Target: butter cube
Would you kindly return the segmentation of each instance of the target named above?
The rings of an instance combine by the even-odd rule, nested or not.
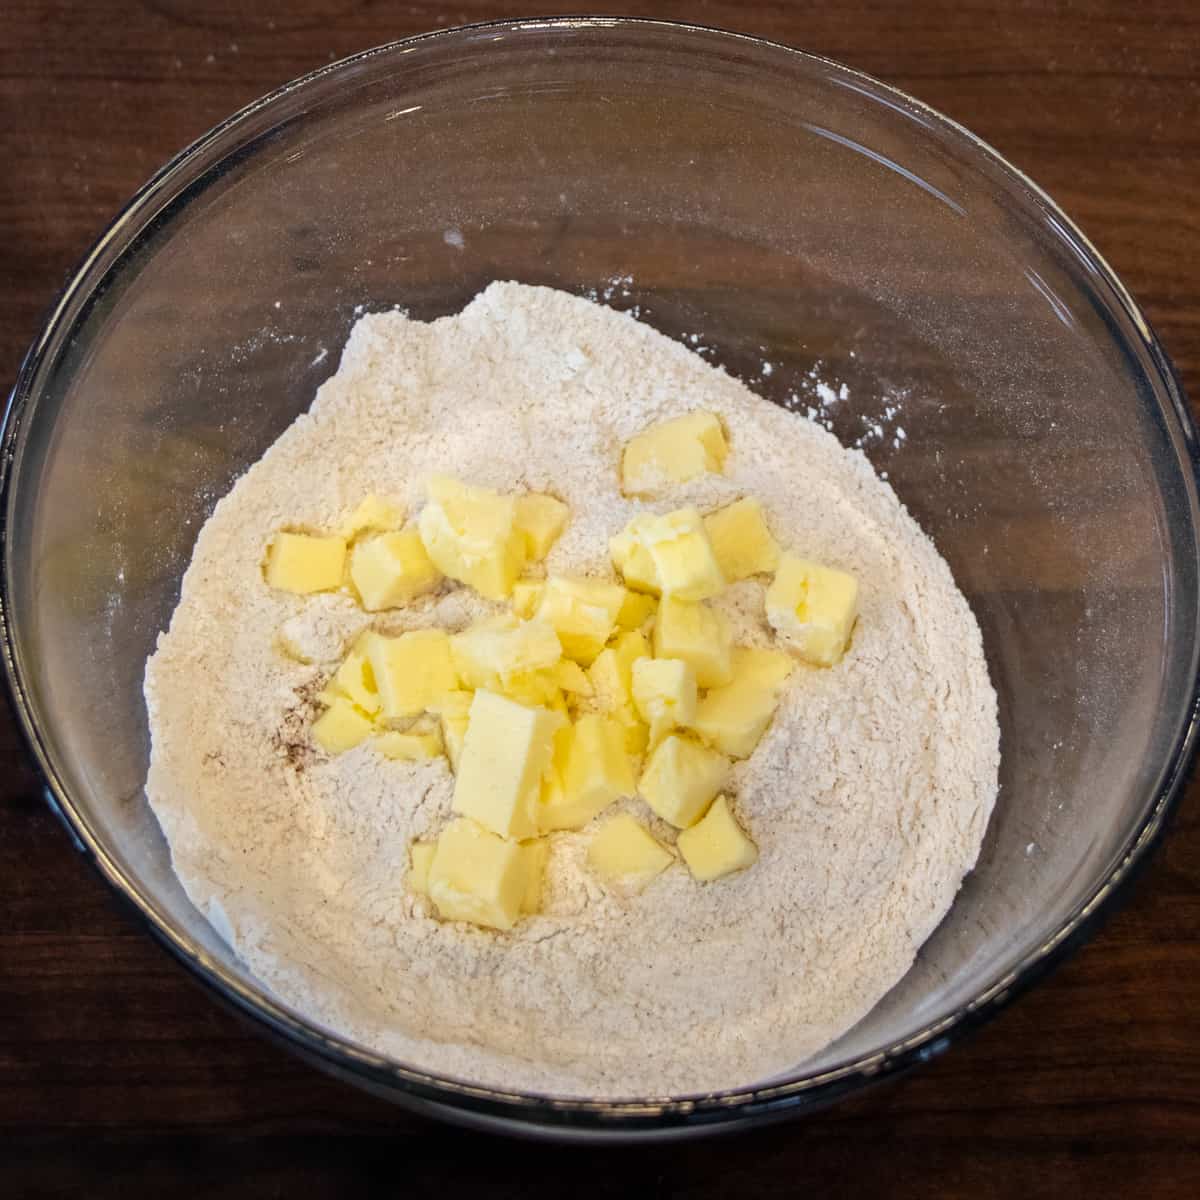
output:
[[[519,843],[526,880],[526,887],[520,906],[520,913],[525,914],[535,914],[541,911],[544,875],[550,852],[550,843],[545,837]]]
[[[518,580],[513,587],[511,602],[513,613],[518,617],[524,619],[532,618],[541,601],[544,588],[544,581],[538,580]]]
[[[547,581],[536,616],[538,620],[548,624],[557,632],[564,656],[587,667],[604,647],[615,626],[626,592],[621,585],[593,579],[551,577]]]
[[[590,843],[587,853],[587,864],[595,873],[616,889],[628,893],[639,893],[673,861],[671,853],[656,840],[643,825],[630,815],[621,813],[604,822]]]
[[[653,635],[655,657],[681,659],[692,667],[699,687],[706,688],[724,685],[732,679],[732,636],[728,622],[724,615],[706,606],[668,597],[660,605]]]
[[[594,703],[599,710],[612,716],[623,729],[626,753],[640,754],[645,751],[648,740],[648,731],[638,716],[632,696],[632,668],[635,661],[649,653],[645,637],[639,632],[620,634],[614,644],[601,652],[588,670],[588,676],[593,688]]]
[[[609,539],[610,556],[616,569],[628,588],[658,596],[661,590],[653,557],[638,536],[632,524]]]
[[[550,770],[543,785],[538,813],[539,824],[543,831],[579,829],[620,796],[632,796],[636,787],[630,761],[624,750],[622,730],[616,722],[594,713],[580,718],[568,733],[559,736]]]
[[[721,473],[728,453],[728,445],[719,419],[712,413],[697,411],[658,424],[633,438],[626,446],[622,460],[622,489],[628,495],[648,495],[671,484],[686,482],[706,472]]]
[[[694,877],[701,882],[708,882],[752,865],[757,861],[758,853],[754,844],[746,835],[735,820],[725,797],[721,796],[714,802],[705,816],[698,824],[680,833],[677,842],[678,848]]]
[[[742,647],[736,647],[732,653],[733,679],[728,685],[710,690],[698,704],[690,726],[705,742],[724,754],[734,758],[747,758],[754,750],[770,722],[778,704],[780,690],[795,664],[789,655],[779,651]]]
[[[450,639],[442,629],[408,631],[393,639],[372,633],[365,641],[366,652],[381,699],[381,717],[386,720],[396,720],[417,715],[427,710],[444,693],[457,689],[459,681],[450,655]]]
[[[343,525],[341,530],[342,536],[350,541],[364,534],[384,532],[400,529],[404,523],[404,511],[397,503],[379,495],[371,494],[364,498]]]
[[[443,752],[443,742],[439,731],[435,729],[403,731],[388,731],[378,734],[374,740],[374,746],[386,759],[417,762],[426,761],[441,756]]]
[[[421,895],[428,895],[428,883],[429,869],[436,851],[436,842],[426,842],[416,841],[410,845],[410,866],[407,879],[409,888],[414,892]]]
[[[313,723],[311,731],[313,741],[328,754],[337,755],[349,750],[363,742],[373,731],[371,719],[347,699],[335,696],[326,711]]]
[[[658,605],[654,596],[637,591],[627,590],[625,598],[617,617],[617,626],[624,631],[640,631],[656,612]]]
[[[747,497],[724,507],[704,518],[705,527],[724,577],[731,582],[776,570],[780,557],[780,549],[767,526],[761,505],[757,499]]]
[[[538,834],[536,812],[542,776],[551,762],[555,733],[564,721],[560,715],[542,708],[528,708],[505,697],[481,690],[475,693],[457,775],[452,807],[455,812],[471,818],[501,837],[528,838]]]
[[[525,537],[526,558],[530,561],[539,561],[545,557],[566,526],[569,510],[567,505],[553,496],[537,493],[529,493],[515,498],[515,523]]]
[[[346,559],[346,541],[338,536],[327,536],[285,532],[277,534],[269,545],[265,567],[265,578],[268,585],[274,588],[298,594],[306,594],[336,590],[342,586]]]
[[[335,694],[343,694],[370,717],[376,714],[382,705],[376,685],[373,670],[364,650],[357,647],[352,649],[334,675],[330,689]]]
[[[726,584],[700,513],[694,508],[686,508],[665,515],[641,514],[630,522],[629,528],[648,552],[654,564],[655,574],[661,594],[686,600],[699,601],[716,595],[725,588]]]
[[[776,575],[766,593],[766,614],[769,622],[781,637],[802,659],[816,666],[831,666],[842,660],[857,616],[858,584],[854,576],[786,553],[781,560]]]
[[[518,674],[538,671],[556,665],[563,655],[559,639],[552,627],[543,621],[518,622],[505,619],[482,622],[451,638],[451,652],[455,667],[463,683],[470,688],[488,687],[498,691],[498,682]]]
[[[731,764],[725,757],[694,740],[672,733],[662,741],[652,753],[639,783],[640,794],[658,816],[680,829],[688,828],[701,818],[726,782]]]
[[[532,707],[544,707],[553,710],[565,710],[565,704],[557,681],[557,667],[519,673],[504,677],[496,687],[491,689],[519,703]]]
[[[557,664],[554,669],[554,677],[558,685],[563,691],[576,695],[591,696],[594,690],[590,679],[587,674],[579,664],[569,659],[564,659]]]
[[[420,535],[430,559],[443,574],[470,586],[487,598],[496,600],[508,597],[525,562],[527,537],[517,526],[515,501],[492,490],[463,484],[448,477],[435,476],[428,483],[429,499],[419,518]]]
[[[469,714],[473,696],[471,692],[463,690],[448,691],[429,705],[430,711],[438,713],[444,749],[453,771],[458,772],[462,749],[469,723]]]
[[[350,556],[350,577],[366,611],[377,611],[400,606],[437,587],[442,577],[427,554],[418,532],[412,529],[395,532],[387,532],[369,537],[355,544]]]
[[[428,869],[428,893],[442,919],[464,921],[501,930],[512,929],[519,917],[522,903],[528,888],[528,860],[517,843],[498,836],[469,819],[458,819],[447,825],[437,840],[435,853]]]
[[[654,747],[673,727],[689,725],[695,716],[697,705],[697,685],[695,675],[690,665],[678,659],[641,657],[634,662],[632,668],[632,697],[638,714],[649,727],[649,744]]]

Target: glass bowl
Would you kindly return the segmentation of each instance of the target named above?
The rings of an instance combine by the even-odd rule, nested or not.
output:
[[[4,642],[14,702],[56,808],[77,844],[171,950],[219,995],[325,1069],[414,1108],[472,1124],[564,1137],[673,1136],[811,1109],[935,1054],[1035,979],[1087,931],[1159,834],[1194,746],[1197,694],[1197,499],[1194,432],[1170,365],[1137,307],[1095,250],[1041,191],[965,130],[905,95],[840,65],[755,39],[693,27],[627,19],[559,19],[478,26],[429,35],[364,53],[290,84],[214,129],[153,177],[105,232],[75,273],[28,356],[8,407],[4,435]],[[814,1059],[727,1094],[601,1102],[498,1091],[428,1074],[365,1050],[281,1004],[258,985],[184,897],[142,790],[149,742],[141,690],[144,661],[171,612],[196,533],[217,499],[311,401],[358,314],[399,305],[423,319],[455,311],[491,280],[512,278],[598,296],[702,350],[773,400],[814,413],[870,457],[947,558],[980,621],[1002,719],[1002,790],[978,865],[909,973],[859,1025]]]

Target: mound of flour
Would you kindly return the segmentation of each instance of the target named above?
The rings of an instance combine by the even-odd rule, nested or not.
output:
[[[172,621],[147,666],[145,688],[153,745],[146,789],[189,897],[280,1000],[359,1043],[425,1069],[489,1085],[601,1097],[657,1095],[741,1086],[800,1062],[851,1026],[902,976],[974,863],[997,788],[998,722],[977,626],[945,563],[868,462],[813,423],[774,407],[689,351],[629,317],[565,293],[507,283],[491,285],[458,315],[425,325],[394,313],[363,317],[315,402],[237,483],[201,531]],[[507,935],[435,920],[425,901],[406,892],[407,846],[447,818],[454,783],[444,760],[419,765],[385,760],[365,745],[331,760],[308,748],[315,692],[369,618],[344,596],[296,597],[266,588],[260,569],[265,543],[280,526],[335,527],[367,492],[389,493],[419,509],[427,475],[440,471],[499,489],[551,490],[570,504],[572,522],[546,562],[551,573],[608,573],[607,540],[639,509],[617,490],[621,445],[647,425],[694,407],[718,412],[730,433],[728,472],[676,488],[657,508],[712,507],[747,494],[758,496],[782,545],[854,573],[861,583],[861,615],[850,654],[833,670],[797,668],[769,733],[731,778],[738,814],[761,853],[754,868],[702,887],[677,863],[635,900],[609,896],[583,866],[588,832],[554,835],[544,910]],[[464,589],[450,589],[370,622],[385,632],[435,624],[459,629],[490,608]],[[720,599],[741,643],[768,644],[761,583],[744,581]],[[283,628],[315,661],[301,666],[277,648]]]

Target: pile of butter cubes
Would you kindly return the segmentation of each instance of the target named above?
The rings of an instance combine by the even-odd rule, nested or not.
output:
[[[611,559],[621,580],[545,575],[539,566],[566,525],[570,512],[560,500],[545,494],[508,495],[436,476],[415,526],[381,496],[366,498],[339,533],[280,532],[268,547],[264,570],[268,585],[299,594],[346,589],[370,613],[395,608],[453,580],[508,608],[456,634],[434,627],[387,636],[370,629],[357,640],[318,698],[325,708],[310,730],[314,744],[333,756],[368,741],[387,759],[423,760],[445,754],[455,775],[453,818],[435,839],[412,844],[409,886],[429,899],[440,917],[505,930],[540,907],[543,876],[554,832],[582,830],[618,801],[638,797],[676,833],[674,850],[627,810],[606,818],[595,830],[586,855],[590,867],[614,892],[638,893],[680,855],[695,878],[705,883],[754,864],[758,854],[723,793],[734,761],[750,756],[769,725],[797,657],[815,668],[833,666],[844,656],[857,614],[857,580],[841,571],[781,552],[758,501],[749,496],[704,516],[696,508],[640,513],[609,542]],[[621,469],[624,494],[650,498],[705,472],[722,472],[729,448],[718,417],[696,411],[650,428],[626,445]],[[767,618],[786,650],[734,646],[726,617],[706,603],[735,581],[773,575],[764,595]]]

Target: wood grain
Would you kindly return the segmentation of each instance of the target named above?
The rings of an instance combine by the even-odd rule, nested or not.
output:
[[[339,1196],[392,1177],[415,1196],[472,1186],[494,1197],[572,1194],[713,1197],[818,1192],[830,1196],[1200,1195],[1200,820],[1193,786],[1163,848],[1122,911],[1089,947],[981,1034],[907,1081],[800,1123],[703,1144],[624,1150],[537,1149],[438,1126],[381,1104],[308,1070],[219,1009],[143,934],[78,858],[46,808],[6,711],[0,721],[0,887],[0,1196],[213,1194]],[[1192,395],[1200,398],[1200,7],[1191,0],[1152,0],[1132,8],[1116,0],[803,4],[694,2],[641,4],[642,12],[760,33],[847,62],[909,90],[975,130],[1050,191],[1081,224],[1149,312]],[[10,380],[57,287],[112,214],[158,164],[223,116],[281,82],[347,53],[415,32],[531,11],[512,3],[386,4],[344,0],[269,5],[237,0],[72,3],[68,0],[9,0],[0,45],[0,377]],[[537,3],[535,11],[620,11],[625,5]]]

